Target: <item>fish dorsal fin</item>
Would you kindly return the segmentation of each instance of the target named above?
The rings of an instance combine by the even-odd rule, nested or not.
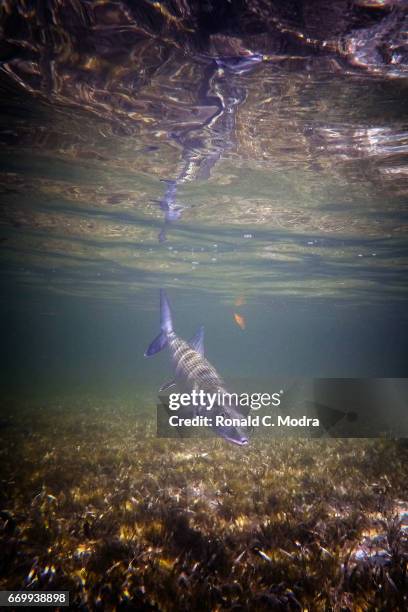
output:
[[[191,348],[199,353],[203,356],[204,356],[204,328],[205,327],[201,326],[193,337],[193,338],[190,339],[189,344]]]

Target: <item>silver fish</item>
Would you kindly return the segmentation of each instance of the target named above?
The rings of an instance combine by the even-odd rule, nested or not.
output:
[[[196,335],[188,342],[177,336],[173,329],[171,310],[165,291],[160,289],[160,322],[161,330],[157,337],[152,341],[145,353],[146,358],[153,355],[165,348],[169,348],[172,365],[175,373],[175,379],[161,387],[161,391],[176,385],[186,392],[202,390],[206,393],[220,393],[221,398],[227,392],[222,379],[216,370],[204,356],[204,328],[200,327]],[[248,439],[239,426],[223,424],[213,426],[213,430],[221,437],[238,445],[244,445],[248,444]],[[227,419],[241,419],[243,415],[239,413],[235,406],[215,404],[212,408],[212,416],[222,415]],[[202,404],[198,408],[198,413],[205,411],[208,407]]]

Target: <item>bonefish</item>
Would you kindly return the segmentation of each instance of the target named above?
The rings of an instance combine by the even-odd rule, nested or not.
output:
[[[168,347],[175,376],[174,380],[162,386],[160,390],[163,391],[176,385],[186,392],[203,391],[207,394],[218,393],[222,398],[223,394],[229,395],[224,386],[224,382],[216,370],[204,355],[204,328],[200,327],[195,336],[188,342],[182,339],[174,332],[170,305],[164,290],[160,290],[160,326],[161,330],[157,337],[152,341],[145,353],[146,358]],[[248,444],[248,438],[238,426],[224,424],[213,426],[213,430],[221,437],[238,445],[244,445]],[[222,405],[212,402],[211,410],[213,411],[214,416],[223,415],[227,424],[232,419],[239,420],[242,416],[233,405]],[[201,405],[197,412],[206,410],[207,406]]]

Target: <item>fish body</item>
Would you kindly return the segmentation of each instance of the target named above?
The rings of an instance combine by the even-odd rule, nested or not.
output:
[[[160,307],[161,329],[160,333],[151,343],[145,353],[146,358],[168,347],[173,368],[175,375],[175,379],[161,388],[162,391],[176,385],[186,392],[190,393],[194,390],[212,394],[219,393],[221,397],[227,392],[222,379],[216,370],[204,355],[204,330],[202,326],[193,338],[188,342],[182,339],[174,332],[170,307],[166,294],[162,289],[160,295]],[[221,437],[238,445],[246,445],[248,441],[247,437],[237,425],[223,425],[213,426],[213,430]],[[243,418],[234,405],[219,405],[215,403],[211,408],[213,416],[222,415],[228,419],[238,419]],[[208,409],[207,405],[201,403],[197,408],[191,407],[192,416],[203,414]]]
[[[212,391],[223,387],[223,382],[216,370],[204,356],[187,342],[177,336],[173,331],[168,336],[168,346],[170,351],[171,359],[176,379],[182,388],[188,391],[195,388]]]

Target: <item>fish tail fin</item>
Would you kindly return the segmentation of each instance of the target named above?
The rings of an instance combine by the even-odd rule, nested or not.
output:
[[[168,334],[173,331],[173,327],[171,311],[170,305],[165,291],[162,289],[160,289],[160,325],[162,330]]]
[[[173,330],[171,311],[167,296],[164,290],[160,289],[160,323],[161,331],[151,343],[145,353],[146,357],[156,354],[166,347],[168,343],[168,336]]]

